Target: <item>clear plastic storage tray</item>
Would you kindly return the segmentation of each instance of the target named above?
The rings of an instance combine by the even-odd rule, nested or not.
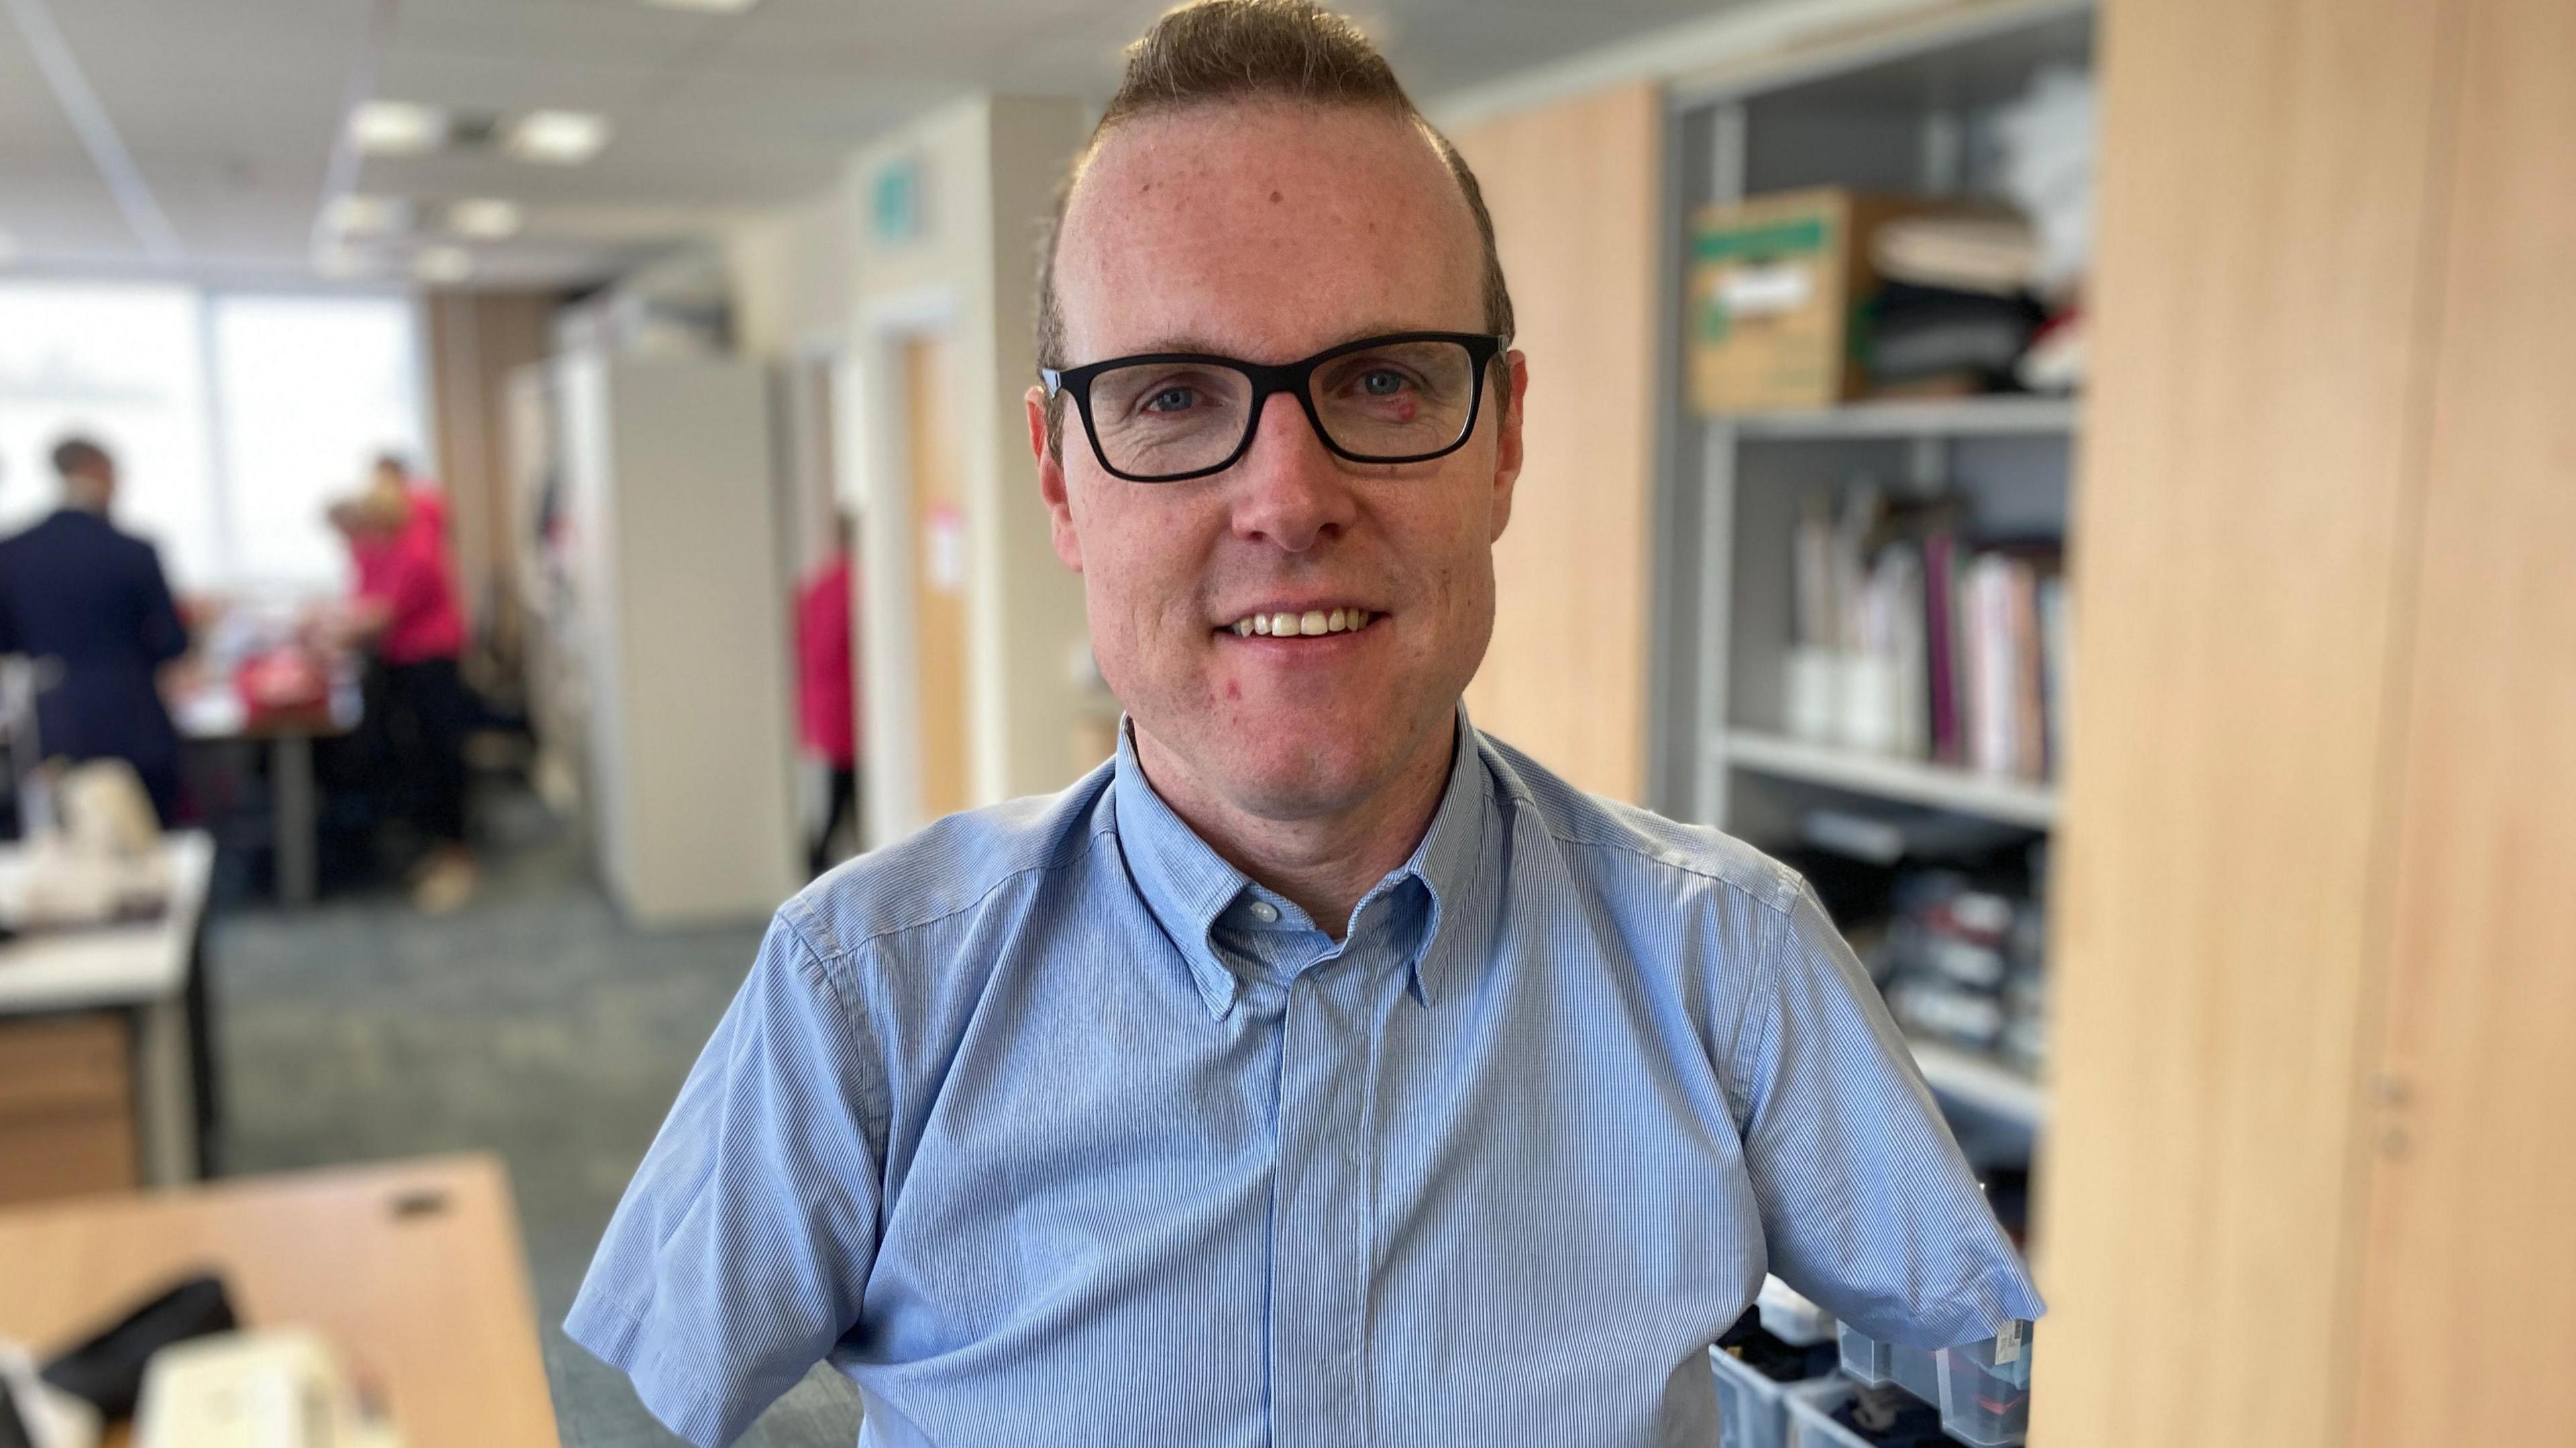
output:
[[[2031,1376],[2031,1324],[2021,1321],[1997,1338],[1939,1351],[1940,1401],[1944,1430],[1965,1442],[1985,1448],[2021,1443],[2026,1437]]]
[[[1846,1323],[1840,1326],[1840,1361],[1843,1372],[1863,1383],[1873,1386],[1882,1386],[1893,1380],[1893,1345],[1871,1338]]]
[[[1883,1386],[1891,1381],[1927,1403],[1939,1404],[1941,1391],[1941,1370],[1935,1352],[1907,1347],[1871,1338],[1845,1323],[1840,1328],[1840,1357],[1843,1372],[1870,1386]]]
[[[1786,1429],[1785,1399],[1788,1394],[1808,1384],[1779,1382],[1720,1349],[1710,1350],[1721,1417],[1720,1448],[1784,1448]]]

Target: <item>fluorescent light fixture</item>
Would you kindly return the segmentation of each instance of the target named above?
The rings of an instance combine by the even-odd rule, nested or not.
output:
[[[414,209],[408,201],[396,198],[350,193],[334,198],[327,212],[329,230],[343,236],[383,235],[409,228]]]
[[[760,0],[643,0],[646,4],[662,8],[724,13],[737,13],[751,8]]]
[[[345,245],[333,245],[318,249],[313,260],[316,272],[323,277],[337,280],[357,277],[367,270],[366,259],[358,250]]]
[[[443,112],[430,106],[398,101],[366,101],[351,113],[349,127],[351,137],[363,153],[384,156],[405,156],[425,154],[438,148],[446,140],[449,122]]]
[[[433,246],[420,251],[414,259],[414,272],[421,280],[435,284],[454,284],[463,282],[473,274],[475,267],[473,256],[462,248],[451,246]]]
[[[546,164],[571,165],[589,161],[607,142],[611,129],[606,119],[594,113],[548,110],[538,110],[524,115],[506,129],[503,143],[508,152],[522,160]]]
[[[515,202],[496,198],[474,198],[454,202],[446,209],[446,225],[448,230],[458,235],[485,240],[496,240],[506,238],[518,232],[523,224],[522,210]]]

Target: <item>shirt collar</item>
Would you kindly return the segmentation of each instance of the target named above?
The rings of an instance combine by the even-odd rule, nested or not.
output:
[[[1121,850],[1138,891],[1188,965],[1196,987],[1213,1018],[1224,1018],[1238,996],[1239,982],[1210,939],[1217,920],[1253,882],[1209,847],[1163,802],[1144,775],[1135,753],[1131,725],[1121,718],[1112,790]],[[1411,857],[1372,888],[1354,910],[1354,920],[1379,897],[1410,879],[1420,880],[1429,897],[1429,914],[1409,966],[1415,998],[1426,1007],[1434,1003],[1445,945],[1459,932],[1476,879],[1491,806],[1489,776],[1480,759],[1477,736],[1461,703],[1456,713],[1453,759],[1446,787],[1429,829]]]

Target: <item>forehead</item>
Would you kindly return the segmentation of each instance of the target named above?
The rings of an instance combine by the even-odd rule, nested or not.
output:
[[[1073,362],[1167,347],[1207,348],[1257,360],[1286,361],[1371,331],[1412,329],[1478,331],[1484,327],[1481,248],[1472,215],[1429,136],[1408,120],[1371,111],[1259,101],[1207,106],[1123,122],[1104,136],[1073,188],[1058,245],[1055,279]]]

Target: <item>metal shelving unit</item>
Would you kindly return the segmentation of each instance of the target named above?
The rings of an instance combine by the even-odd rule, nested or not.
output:
[[[1725,732],[1713,745],[1730,767],[1862,795],[1955,812],[2038,830],[2053,829],[2057,815],[2057,795],[2051,787],[2015,778],[1988,775],[1930,762],[1835,748],[1757,731],[1740,729]]]
[[[1764,847],[1793,840],[1803,810],[1943,811],[2046,835],[2058,822],[2057,792],[2046,782],[1989,776],[1920,759],[1862,753],[1789,736],[1781,683],[1792,624],[1789,540],[1802,505],[1866,477],[1892,497],[1949,493],[1972,499],[1980,525],[2000,535],[2062,534],[2073,496],[2072,463],[2084,416],[2079,399],[2029,396],[1862,402],[1804,412],[1702,418],[1688,406],[1679,326],[1668,322],[1658,638],[1654,803],[1666,812],[1715,824]],[[1921,194],[1979,194],[1993,185],[1974,146],[1995,106],[2020,93],[2043,67],[2090,64],[2094,16],[2083,0],[1998,5],[1766,71],[1748,70],[1673,90],[1672,235],[1681,239],[1699,206],[1820,184]],[[1926,1078],[1946,1100],[2035,1133],[2046,1113],[2042,1086],[2000,1061],[1928,1041],[1915,1044]],[[1669,316],[1682,316],[1679,268],[1668,278]]]

